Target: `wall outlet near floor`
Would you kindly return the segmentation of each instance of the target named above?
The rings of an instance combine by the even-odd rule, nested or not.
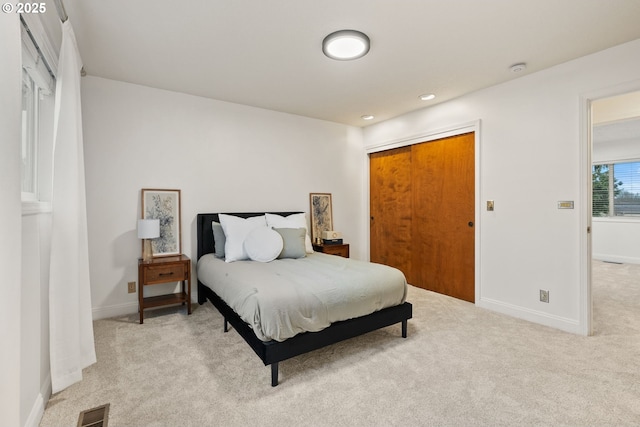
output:
[[[542,290],[541,288],[540,293],[540,301],[545,303],[549,303],[549,291],[547,290]]]
[[[135,293],[136,291],[136,282],[128,282],[128,293]]]

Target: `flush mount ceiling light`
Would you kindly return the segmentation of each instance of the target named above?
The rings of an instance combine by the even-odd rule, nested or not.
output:
[[[364,115],[360,117],[364,120],[370,120],[374,119],[374,116],[372,115]]]
[[[330,58],[337,60],[352,60],[362,57],[368,53],[370,46],[370,41],[367,35],[361,32],[353,30],[341,30],[332,33],[325,37],[322,44],[323,53]]]
[[[431,100],[435,98],[435,95],[431,93],[429,94],[424,94],[419,96],[419,97],[421,100],[426,101]]]

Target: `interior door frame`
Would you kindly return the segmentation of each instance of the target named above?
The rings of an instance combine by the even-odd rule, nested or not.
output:
[[[370,186],[369,173],[370,167],[369,154],[445,138],[467,133],[474,132],[474,175],[475,186],[474,221],[475,225],[474,250],[474,273],[475,305],[481,301],[481,262],[481,239],[481,217],[480,213],[481,201],[480,160],[481,148],[481,119],[458,124],[432,130],[426,130],[417,134],[380,143],[366,148],[364,158],[364,191],[365,197],[363,201],[366,221],[363,222],[363,234],[365,238],[365,258],[370,261],[370,229],[369,225],[370,211]]]
[[[592,267],[592,155],[593,150],[592,131],[592,102],[600,99],[619,95],[640,90],[640,79],[621,84],[585,93],[580,96],[579,122],[580,160],[581,199],[583,202],[580,214],[580,256],[579,333],[583,335],[592,335],[593,331]]]

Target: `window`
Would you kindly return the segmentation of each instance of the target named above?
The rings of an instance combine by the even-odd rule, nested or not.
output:
[[[593,165],[592,170],[593,204],[593,217],[640,217],[640,161],[633,162],[624,162]]]
[[[22,90],[22,199],[26,201],[32,201],[37,200],[37,150],[39,98],[39,88],[23,67]]]
[[[24,202],[28,203],[46,201],[50,192],[45,185],[51,181],[46,172],[49,168],[46,160],[50,160],[53,141],[52,121],[53,117],[53,96],[55,82],[50,68],[24,19],[22,19],[22,136],[21,140],[22,174],[21,184],[23,207],[23,213],[25,207]]]

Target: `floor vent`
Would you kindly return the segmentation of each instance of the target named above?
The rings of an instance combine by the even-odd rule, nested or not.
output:
[[[81,412],[79,416],[77,427],[107,427],[108,423],[108,419],[109,409],[110,404],[106,404],[98,407],[87,410]]]

